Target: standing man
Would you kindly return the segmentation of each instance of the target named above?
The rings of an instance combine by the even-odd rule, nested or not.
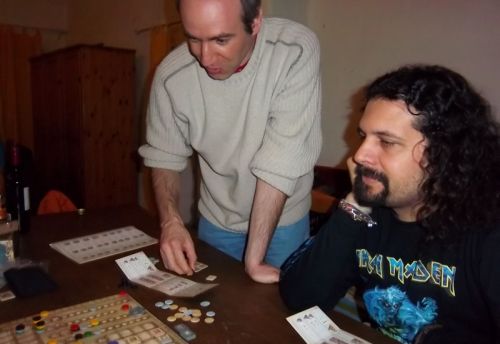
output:
[[[358,127],[362,142],[350,163],[353,176],[353,192],[340,202],[339,207],[315,238],[306,242],[283,264],[280,285],[281,296],[290,308],[298,310],[318,305],[324,309],[332,309],[349,287],[355,285],[360,289],[370,321],[384,333],[404,343],[498,343],[500,339],[500,145],[499,126],[491,116],[490,107],[473,89],[463,77],[452,71],[438,66],[408,66],[382,76],[368,87],[366,95],[367,103]]]
[[[244,262],[247,273],[257,282],[273,283],[279,280],[279,266],[309,235],[308,215],[314,165],[321,149],[320,106],[319,46],[316,36],[306,27],[288,20],[263,18],[260,0],[180,0],[178,6],[188,42],[168,55],[157,68],[153,82],[148,112],[146,144],[139,149],[146,166],[152,167],[153,185],[160,216],[162,257],[166,267],[180,274],[192,274],[197,257],[192,239],[179,214],[178,203],[180,189],[179,172],[185,168],[193,150],[197,152],[201,171],[201,196],[198,205],[201,216],[198,228],[198,237],[228,254]]]

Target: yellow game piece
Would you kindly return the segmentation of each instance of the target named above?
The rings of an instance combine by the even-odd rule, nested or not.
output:
[[[35,331],[36,330],[40,331],[45,329],[45,322],[43,321],[39,321],[34,324]]]
[[[41,310],[40,315],[42,318],[46,318],[49,314],[49,312],[47,311],[42,311]]]
[[[213,317],[208,317],[204,319],[204,322],[208,324],[211,324],[215,321]]]

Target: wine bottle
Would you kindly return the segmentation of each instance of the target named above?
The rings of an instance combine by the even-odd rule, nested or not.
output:
[[[26,181],[24,168],[22,158],[21,146],[15,143],[9,143],[7,147],[7,162],[5,168],[5,184],[6,194],[7,212],[10,213],[12,220],[18,220],[20,233],[23,234],[29,232],[30,226],[30,191],[28,183]]]

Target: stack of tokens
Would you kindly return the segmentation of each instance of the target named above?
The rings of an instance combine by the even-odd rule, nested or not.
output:
[[[157,308],[176,311],[174,314],[167,317],[167,322],[174,322],[180,319],[186,322],[196,323],[200,322],[202,317],[203,313],[200,309],[190,309],[186,307],[182,306],[180,307],[171,300],[166,300],[154,303]],[[212,324],[215,320],[215,311],[206,311],[203,321],[208,324]],[[201,301],[200,306],[205,308],[210,305],[210,301]]]

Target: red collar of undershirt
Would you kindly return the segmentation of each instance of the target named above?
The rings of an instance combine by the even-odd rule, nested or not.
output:
[[[250,57],[246,62],[242,64],[238,67],[236,69],[234,73],[238,73],[242,71],[246,66],[250,60],[251,56]],[[255,43],[257,39],[257,37],[256,35],[253,43],[254,47],[253,46],[252,51],[255,46]]]
[[[239,66],[235,71],[235,73],[239,73],[240,72],[245,68],[248,63],[249,60]]]

